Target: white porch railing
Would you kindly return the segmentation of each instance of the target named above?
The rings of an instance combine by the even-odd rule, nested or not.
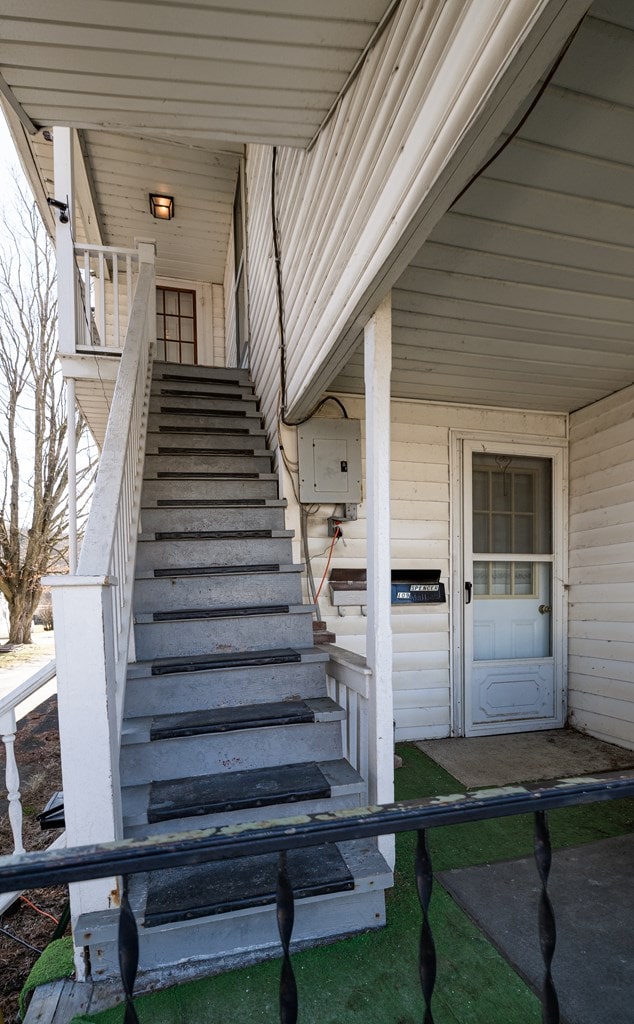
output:
[[[137,249],[120,249],[104,246],[74,243],[75,275],[75,351],[80,352],[93,352],[96,347],[106,348],[110,352],[121,352],[130,318],[139,272],[139,255]]]
[[[25,853],[23,834],[23,812],[20,785],[19,769],[15,752],[15,742],[17,731],[17,720],[16,709],[30,698],[35,697],[32,707],[37,707],[49,695],[45,688],[56,677],[56,662],[52,660],[9,693],[0,699],[0,736],[5,749],[5,781],[8,805],[8,814],[13,843],[13,855]],[[19,891],[0,895],[0,916],[19,897]],[[63,832],[48,849],[65,845],[65,834]]]
[[[365,782],[368,783],[368,713],[371,671],[363,657],[333,645],[322,648],[329,653],[329,661],[326,667],[328,691],[328,696],[341,706],[346,712],[346,717],[341,724],[344,756],[359,773]]]
[[[119,752],[127,665],[130,655],[134,566],[139,523],[141,490],[155,331],[155,282],[153,245],[139,246],[139,272],[89,516],[76,575],[46,579],[52,590],[57,641],[58,692],[66,825],[69,845],[120,839],[122,828],[119,777]],[[114,879],[78,884],[70,895],[73,918],[86,911],[104,909],[118,898]]]

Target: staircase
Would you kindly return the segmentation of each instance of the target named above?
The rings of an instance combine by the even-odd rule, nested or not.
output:
[[[134,597],[136,663],[129,664],[120,766],[125,837],[135,837],[357,806],[367,802],[366,783],[342,756],[342,710],[327,695],[325,667],[328,655],[313,646],[312,606],[302,604],[300,566],[292,563],[291,532],[285,530],[284,507],[247,371],[154,364],[142,499],[142,533],[138,542]],[[130,899],[140,927],[140,970],[148,980],[187,977],[280,954],[275,910],[276,854],[135,876],[130,882]],[[391,874],[372,839],[289,852],[288,865],[296,900],[293,945],[297,947],[384,924],[384,888],[391,884]],[[117,973],[116,927],[106,914],[101,922],[83,920],[81,943],[89,945],[93,978]]]

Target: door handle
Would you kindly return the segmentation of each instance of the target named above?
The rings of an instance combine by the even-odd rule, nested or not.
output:
[[[465,582],[466,604],[470,604],[472,599],[472,592],[473,586],[472,582]]]
[[[538,609],[539,613],[543,615],[547,614],[552,612],[552,607],[551,605],[541,604]]]

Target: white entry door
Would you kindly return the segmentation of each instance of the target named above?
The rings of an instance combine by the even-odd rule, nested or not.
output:
[[[464,686],[465,734],[472,735],[549,728],[563,723],[563,684],[557,632],[560,627],[554,570],[557,561],[555,549],[553,456],[529,454],[519,445],[497,449],[465,440],[463,454],[464,526],[463,581]]]

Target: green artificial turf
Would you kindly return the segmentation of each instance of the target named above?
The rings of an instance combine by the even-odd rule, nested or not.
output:
[[[74,970],[74,960],[72,939],[71,936],[51,941],[31,969],[20,995],[20,1016],[24,1017],[30,994],[39,986],[58,979],[72,977]]]
[[[418,1024],[422,1018],[422,1000],[417,968],[420,915],[413,874],[414,835],[397,836],[397,860],[394,889],[386,893],[388,926],[380,931],[370,932],[330,945],[292,955],[297,980],[302,1024]],[[538,1000],[439,884],[434,885],[431,918],[438,959],[438,971],[433,1003],[435,1024],[537,1024],[542,1019]],[[279,1019],[278,1000],[279,961],[270,961],[138,998],[135,1002],[141,1024],[177,1024],[183,1021],[231,1024],[237,1020],[257,1024],[272,1024]],[[430,832],[430,847],[435,870],[527,856],[532,850],[532,823],[529,816],[515,817],[440,828]],[[620,800],[551,812],[549,818],[555,847],[569,846],[631,831],[634,826],[634,801]],[[397,798],[404,800],[465,791],[459,783],[417,749],[410,745],[398,748],[405,764],[396,772]],[[119,1007],[98,1014],[74,1018],[74,1023],[121,1024],[124,1010]]]

